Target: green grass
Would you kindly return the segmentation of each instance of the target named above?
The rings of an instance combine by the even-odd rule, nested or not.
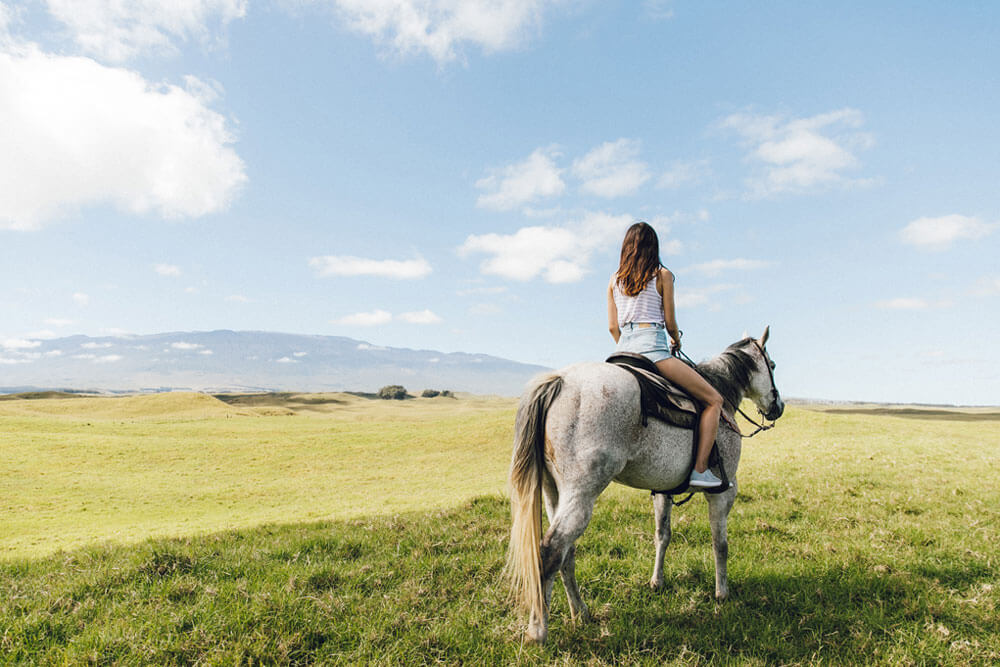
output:
[[[233,406],[201,394],[168,394],[122,398],[83,398],[0,402],[0,490],[0,558],[38,556],[99,541],[134,542],[148,537],[198,533],[292,519],[342,518],[446,507],[477,495],[502,492],[509,455],[509,433],[514,401],[502,399],[421,399],[405,401],[367,400],[345,394],[282,397],[279,403],[265,396]]]
[[[134,664],[474,663],[479,664],[996,664],[1000,659],[1000,583],[997,579],[1000,526],[1000,422],[988,416],[974,421],[871,414],[832,414],[791,407],[776,429],[747,441],[740,471],[741,492],[730,519],[730,601],[714,603],[710,539],[703,499],[676,509],[662,592],[648,590],[653,550],[650,499],[643,493],[614,486],[601,498],[590,526],[578,544],[578,579],[596,620],[576,627],[571,623],[561,585],[556,585],[549,642],[544,648],[521,644],[522,622],[508,606],[500,576],[509,521],[506,501],[495,491],[428,510],[405,486],[373,486],[381,503],[397,502],[396,509],[343,520],[303,521],[290,501],[280,523],[129,544],[94,545],[43,556],[19,552],[0,566],[0,662]],[[274,440],[274,449],[322,448],[326,437],[367,443],[356,450],[320,449],[354,474],[387,450],[426,493],[449,491],[440,468],[412,463],[453,442],[448,459],[458,457],[462,436],[446,437],[459,428],[482,435],[460,466],[468,476],[482,475],[495,488],[502,485],[511,429],[509,404],[460,408],[461,400],[449,406],[372,406],[387,411],[372,422],[358,403],[355,414],[287,417],[242,416],[108,423],[96,438],[71,416],[1,417],[3,448],[18,440],[6,431],[27,418],[42,450],[65,428],[91,448],[130,425],[169,449],[170,438],[190,444],[230,422],[224,441],[234,447],[257,432]],[[237,455],[228,462],[231,486],[239,471],[264,477],[268,466]],[[121,447],[119,471],[127,471],[159,449]],[[204,465],[193,455],[162,459],[161,475]],[[46,540],[47,523],[28,520],[20,529],[26,539]],[[327,489],[336,464],[299,486]],[[288,501],[287,471],[276,467],[270,480]],[[320,501],[354,503],[349,489],[339,489]],[[47,511],[55,516],[72,508],[53,502]],[[178,496],[176,513],[188,513],[188,505]]]

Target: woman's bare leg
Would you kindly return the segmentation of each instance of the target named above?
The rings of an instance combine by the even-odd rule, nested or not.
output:
[[[707,469],[710,452],[715,440],[723,402],[721,395],[699,374],[679,359],[671,357],[656,363],[657,368],[663,376],[683,389],[703,406],[700,418],[698,450],[695,462],[695,470],[700,473]]]

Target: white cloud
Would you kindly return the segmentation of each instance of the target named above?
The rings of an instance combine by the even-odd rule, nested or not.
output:
[[[687,308],[702,305],[709,302],[712,297],[722,292],[730,291],[741,287],[735,284],[720,284],[701,288],[686,288],[682,286],[675,287],[675,305],[679,308]]]
[[[236,295],[231,295],[225,298],[228,301],[238,303],[249,303],[252,301],[247,297],[242,295],[234,294]]]
[[[77,292],[72,295],[72,298],[77,305],[81,306],[85,306],[89,304],[90,297],[85,293]]]
[[[178,266],[169,264],[161,264],[163,263],[154,265],[154,269],[159,275],[164,276],[176,277],[181,275],[181,270]]]
[[[172,53],[176,51],[174,41],[185,41],[192,38],[207,41],[216,26],[222,28],[230,21],[245,16],[247,0],[127,0],[46,0],[49,11],[55,18],[65,24],[74,40],[83,51],[109,61],[120,62],[143,53]]]
[[[994,276],[992,277],[982,277],[977,283],[972,293],[977,296],[991,296],[1000,295],[1000,276]]]
[[[299,352],[295,352],[294,351],[293,356],[297,358],[304,357],[308,355],[308,352],[305,352],[301,351]]]
[[[559,154],[554,147],[536,149],[528,158],[521,162],[488,170],[488,175],[476,182],[476,187],[487,192],[478,197],[477,206],[501,210],[508,210],[544,197],[558,196],[563,193],[565,186],[561,176],[563,170],[557,167],[554,160]]]
[[[369,312],[360,312],[344,316],[333,321],[334,324],[353,326],[376,326],[389,323],[392,319],[391,313],[387,311],[377,309]]]
[[[60,318],[45,318],[45,323],[49,325],[59,327],[63,327],[71,325],[75,323],[73,320]]]
[[[389,349],[382,346],[376,346],[366,343],[359,343],[355,349],[365,351],[379,351]]]
[[[381,46],[400,55],[426,53],[440,64],[459,58],[462,44],[476,45],[488,53],[515,48],[538,30],[543,12],[548,6],[561,4],[559,0],[331,0],[351,28],[374,39]]]
[[[7,339],[0,342],[0,348],[8,350],[19,350],[32,349],[40,346],[41,342],[36,340],[14,339]]]
[[[197,350],[205,347],[201,344],[186,342],[177,342],[171,343],[170,347],[177,350],[185,350],[183,351]]]
[[[94,359],[94,363],[114,363],[122,360],[124,358],[120,355],[112,354],[110,355],[105,355],[98,357]]]
[[[923,298],[905,297],[900,297],[891,299],[879,301],[875,303],[876,307],[883,309],[894,310],[922,310],[949,307],[953,305],[952,301],[946,299],[938,300],[928,300]]]
[[[854,151],[867,148],[872,144],[871,136],[858,130],[863,123],[863,115],[855,109],[846,108],[806,118],[788,120],[780,116],[741,114],[730,115],[721,122],[722,127],[732,129],[741,135],[749,149],[748,160],[758,165],[758,172],[749,180],[752,196],[764,197],[786,192],[801,192],[836,185],[848,185],[862,183],[846,178],[844,172],[860,165]]]
[[[919,310],[926,309],[929,305],[926,300],[919,298],[902,297],[881,301],[876,304],[879,308],[899,310]]]
[[[508,287],[504,286],[492,286],[490,287],[478,287],[463,289],[456,292],[457,296],[484,295],[495,295],[504,293],[508,291]]]
[[[96,355],[91,353],[83,353],[81,354],[72,355],[74,359],[91,360],[96,359]]]
[[[999,225],[986,223],[976,217],[971,217],[955,214],[935,218],[923,217],[912,221],[901,230],[900,235],[902,242],[932,250],[944,250],[957,240],[982,238],[992,233]]]
[[[167,218],[195,217],[224,209],[246,179],[243,163],[229,145],[234,141],[225,118],[209,108],[198,93],[170,84],[152,84],[133,71],[103,66],[92,59],[43,53],[36,45],[5,46],[0,42],[0,80],[5,85],[0,104],[0,228],[29,230],[83,206],[110,204],[132,214],[154,213]]]
[[[320,277],[335,276],[373,276],[398,279],[416,279],[425,277],[432,272],[432,268],[428,262],[422,258],[418,258],[410,260],[378,260],[348,256],[322,256],[309,259],[309,265],[314,268]]]
[[[88,342],[84,343],[79,346],[83,349],[104,349],[112,347],[113,345],[112,343],[108,342],[101,343],[97,342]]]
[[[470,235],[459,249],[459,254],[463,256],[478,253],[489,255],[480,268],[483,273],[521,281],[529,280],[539,276],[551,283],[577,282],[586,274],[591,254],[598,248],[619,243],[626,229],[634,220],[628,215],[613,216],[608,214],[588,212],[579,220],[560,227],[531,226],[522,228],[512,234],[498,234]]]
[[[274,360],[278,363],[298,363],[298,361],[287,356]]]
[[[202,349],[197,352],[197,353],[202,355],[209,356],[214,354],[214,351],[210,349]]]
[[[443,320],[429,309],[426,309],[421,311],[407,312],[399,314],[398,317],[402,321],[413,324],[434,324],[439,323]]]
[[[56,357],[64,355],[62,350],[51,350],[44,353],[44,356],[49,357]]]
[[[714,276],[718,275],[724,271],[733,270],[754,270],[769,267],[773,262],[741,258],[735,259],[718,259],[686,267],[678,270],[678,273],[696,273],[708,276]]]
[[[707,159],[687,162],[679,161],[674,161],[666,171],[657,180],[657,187],[663,189],[676,189],[686,186],[695,185],[703,181],[708,175],[710,171]]]
[[[612,142],[605,142],[581,158],[574,161],[572,168],[574,175],[582,181],[581,190],[586,193],[607,198],[633,194],[651,177],[646,164],[638,160],[640,145],[638,141],[625,138]]]
[[[643,8],[647,17],[653,20],[664,20],[673,18],[674,14],[673,5],[673,0],[643,0]]]

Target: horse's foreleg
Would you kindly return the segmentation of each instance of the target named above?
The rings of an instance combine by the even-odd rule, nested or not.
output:
[[[715,596],[717,600],[722,601],[728,597],[727,561],[728,554],[727,519],[738,489],[734,486],[726,492],[718,494],[706,494],[709,510],[709,515],[715,563]]]
[[[656,494],[653,501],[655,530],[656,552],[653,572],[650,582],[651,589],[657,590],[661,588],[664,582],[663,573],[663,564],[665,552],[671,540],[671,513],[672,505],[670,496],[663,494]]]
[[[565,572],[564,567],[569,559],[570,576],[564,578],[572,612],[575,596],[581,607],[581,615],[586,609],[580,599],[573,572],[575,564],[568,556],[574,551],[573,546],[575,542],[584,531],[591,517],[595,498],[586,499],[562,497],[560,500],[550,527],[541,543],[542,584],[545,597],[544,618],[536,618],[533,614],[529,621],[528,638],[539,643],[544,642],[547,632],[547,618],[554,577],[557,572]]]

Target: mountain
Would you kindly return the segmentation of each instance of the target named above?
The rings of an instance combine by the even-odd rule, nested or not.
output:
[[[401,384],[412,392],[429,388],[485,394],[518,395],[530,376],[547,369],[483,354],[453,353],[384,347],[345,337],[220,330],[208,332],[181,332],[137,336],[103,337],[76,336],[46,340],[8,341],[0,348],[0,392],[48,389],[103,391],[107,392],[189,390],[218,392],[231,391],[374,391],[387,384]]]

